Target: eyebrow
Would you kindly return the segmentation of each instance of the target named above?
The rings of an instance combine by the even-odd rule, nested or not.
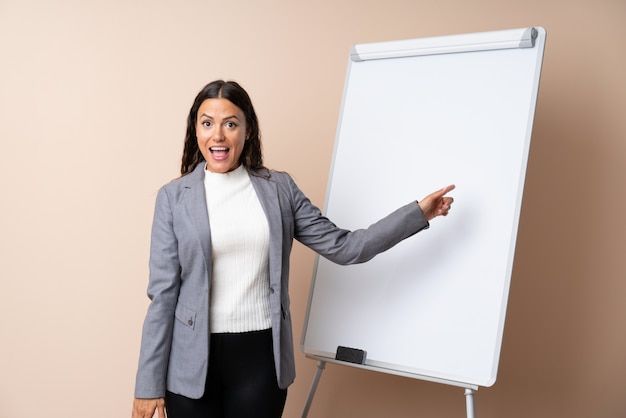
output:
[[[224,120],[233,119],[235,119],[240,120],[238,116],[234,115],[232,115],[225,117]],[[206,117],[212,119],[214,119],[214,117],[206,114],[205,112],[198,117]]]

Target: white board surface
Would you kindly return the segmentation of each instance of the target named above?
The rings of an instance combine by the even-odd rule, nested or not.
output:
[[[453,210],[447,218],[435,218],[430,227],[365,264],[340,267],[318,256],[312,285],[301,347],[306,354],[332,360],[339,345],[367,351],[366,366],[376,370],[471,386],[491,386],[496,381],[524,183],[545,40],[545,30],[541,27],[354,46],[348,70],[324,213],[341,228],[356,229],[366,227],[397,208],[448,184],[455,183]]]

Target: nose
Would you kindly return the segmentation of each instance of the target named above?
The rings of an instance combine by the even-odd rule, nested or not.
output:
[[[214,142],[222,142],[226,139],[225,138],[223,131],[223,127],[222,127],[218,125],[218,126],[215,127],[212,138]]]

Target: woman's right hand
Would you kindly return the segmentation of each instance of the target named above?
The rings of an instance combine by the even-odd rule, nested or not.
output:
[[[158,413],[157,418],[166,418],[165,409],[165,402],[164,398],[147,399],[135,398],[133,404],[132,418],[152,418],[156,410]]]

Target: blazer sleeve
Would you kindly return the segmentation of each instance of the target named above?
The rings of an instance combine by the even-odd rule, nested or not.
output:
[[[152,228],[149,265],[150,273],[148,288],[147,292],[151,302],[147,312],[143,327],[139,364],[136,378],[135,393],[135,398],[157,398],[165,396],[167,371],[172,338],[174,315],[181,282],[180,265],[177,247],[177,240],[174,233],[172,209],[166,189],[162,188],[157,195],[155,211]]]
[[[337,226],[322,214],[319,208],[314,205],[297,186],[291,177],[287,175],[289,191],[291,198],[294,221],[294,237],[299,241],[324,257],[338,264],[346,265],[366,262],[378,254],[391,248],[401,241],[430,226],[416,201],[410,203],[400,208],[366,228],[351,231]]]

